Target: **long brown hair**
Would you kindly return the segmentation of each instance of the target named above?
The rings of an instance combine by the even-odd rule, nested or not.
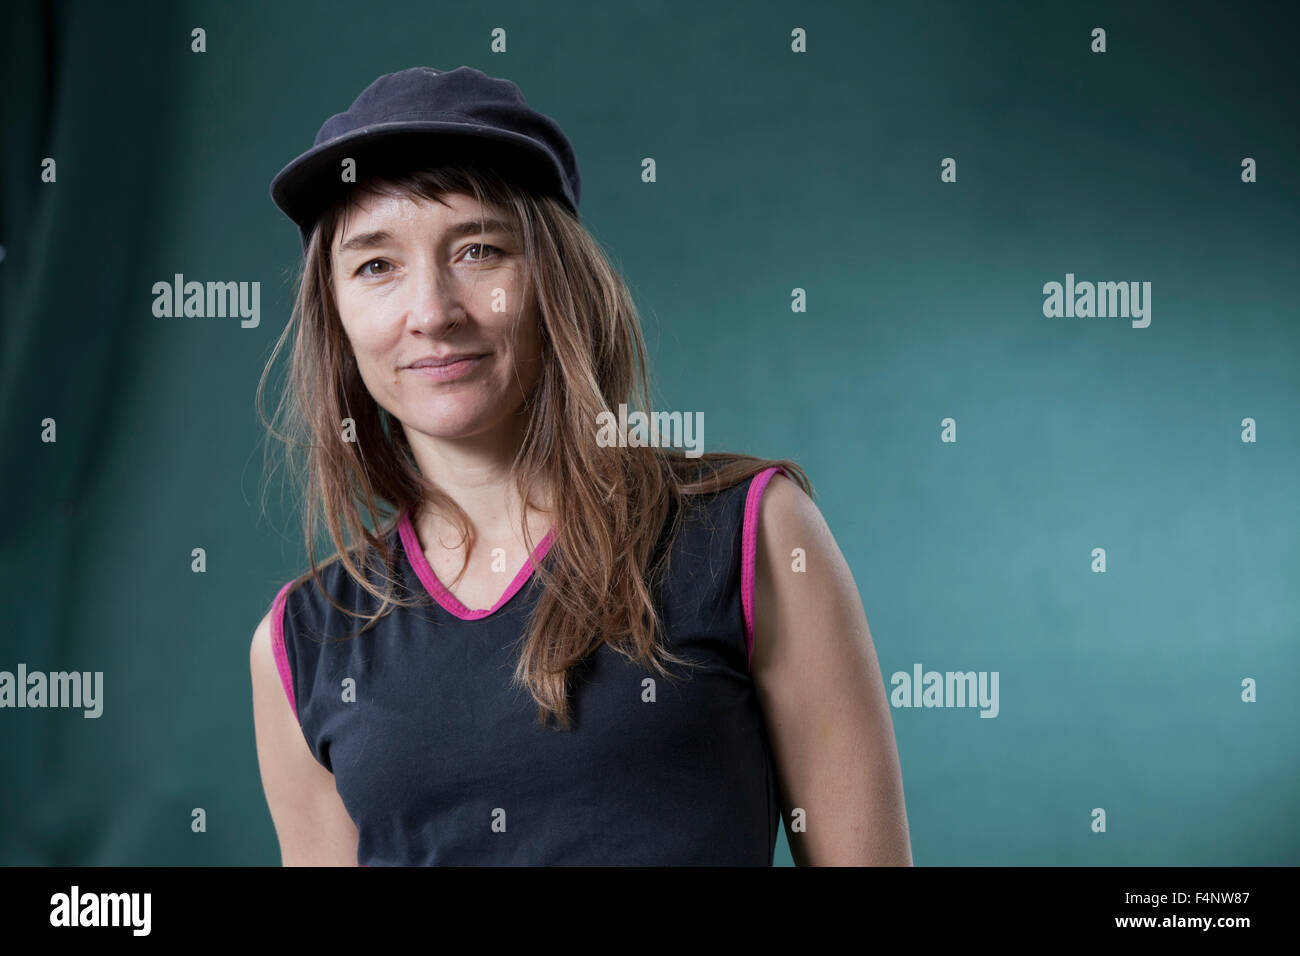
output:
[[[668,677],[665,663],[686,663],[661,644],[656,599],[687,497],[725,489],[777,464],[811,496],[811,483],[796,463],[721,452],[688,457],[681,450],[650,445],[606,447],[596,443],[597,415],[618,409],[652,411],[646,351],[631,294],[595,239],[561,203],[477,166],[443,166],[408,172],[379,172],[327,210],[314,225],[296,282],[294,311],[263,369],[256,397],[258,414],[271,435],[284,442],[288,472],[298,489],[309,569],[293,585],[312,579],[338,610],[365,619],[362,632],[391,610],[425,602],[403,599],[392,575],[391,535],[404,511],[414,516],[426,505],[453,516],[470,552],[475,538],[464,510],[437,486],[437,475],[421,475],[402,427],[375,402],[361,378],[337,310],[331,283],[331,242],[362,192],[434,200],[446,193],[470,194],[512,224],[524,247],[525,281],[535,292],[543,358],[540,379],[523,409],[528,425],[510,472],[525,506],[538,486],[554,489],[554,536],[547,561],[533,568],[545,584],[520,643],[514,682],[532,695],[543,727],[551,714],[562,729],[572,729],[568,671],[604,644]],[[343,607],[324,591],[318,572],[337,559],[353,579],[381,602],[370,617]],[[293,341],[287,380],[272,422],[265,416],[263,395],[277,356]],[[336,553],[318,565],[315,553],[315,517],[320,514]],[[521,514],[524,543],[532,553],[526,506]],[[351,440],[341,438],[346,419],[352,420]],[[377,586],[365,569],[376,570],[385,587]]]

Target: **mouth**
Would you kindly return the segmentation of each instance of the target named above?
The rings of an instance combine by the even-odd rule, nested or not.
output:
[[[421,376],[439,381],[447,381],[461,378],[471,373],[484,363],[487,354],[469,356],[451,357],[442,360],[426,359],[409,366],[408,370]]]

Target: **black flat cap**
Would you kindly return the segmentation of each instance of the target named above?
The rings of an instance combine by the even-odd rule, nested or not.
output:
[[[509,80],[494,78],[472,67],[462,66],[447,72],[421,66],[380,76],[359,95],[346,112],[329,117],[317,133],[313,147],[294,159],[275,176],[269,189],[274,203],[298,226],[304,251],[314,222],[325,209],[358,185],[341,181],[344,158],[356,160],[358,182],[375,173],[394,172],[454,162],[490,168],[526,188],[558,198],[577,218],[580,198],[580,176],[572,146],[556,121],[528,107],[517,85]]]

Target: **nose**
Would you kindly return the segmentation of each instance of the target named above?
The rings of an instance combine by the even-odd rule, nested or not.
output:
[[[464,321],[466,317],[463,301],[463,294],[453,270],[427,257],[422,257],[415,263],[415,274],[408,286],[411,291],[411,299],[407,304],[407,323],[412,329],[435,336]]]

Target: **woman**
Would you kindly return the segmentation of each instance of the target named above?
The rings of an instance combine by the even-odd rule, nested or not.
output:
[[[304,450],[306,546],[312,569],[281,587],[253,637],[250,660],[259,766],[285,864],[771,864],[780,813],[797,864],[911,864],[902,786],[885,692],[856,585],[797,465],[733,454],[689,455],[633,432],[612,443],[597,436],[619,404],[650,411],[643,342],[629,292],[578,220],[579,173],[566,137],[550,119],[527,108],[515,85],[464,67],[445,73],[423,67],[381,77],[319,132],[315,146],[278,175],[271,194],[300,229],[306,258],[292,320],[266,368],[294,334],[291,377],[280,410],[290,451]],[[312,527],[319,511],[336,551],[318,566]]]

